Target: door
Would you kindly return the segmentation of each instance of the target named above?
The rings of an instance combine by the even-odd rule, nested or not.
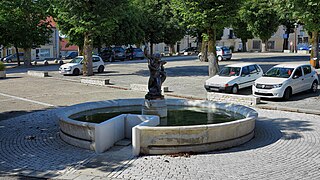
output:
[[[243,67],[242,68],[241,73],[238,84],[239,85],[239,89],[251,86],[253,83],[255,79],[253,78],[256,77],[251,75],[253,74],[250,74],[249,66],[245,66]]]
[[[291,82],[292,92],[293,94],[303,91],[303,87],[305,84],[303,73],[301,67],[297,67],[294,71],[292,78],[292,84]]]
[[[304,78],[303,82],[304,80],[303,90],[309,90],[311,88],[314,78],[314,74],[312,73],[312,69],[310,65],[306,65],[302,66]]]
[[[99,63],[100,61],[99,57],[92,57],[93,66],[93,70],[96,71],[97,71],[99,65],[101,64]]]

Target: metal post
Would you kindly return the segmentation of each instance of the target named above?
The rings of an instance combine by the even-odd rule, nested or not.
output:
[[[294,33],[294,52],[297,53],[297,28],[298,24],[296,23],[294,23],[294,28],[295,26]]]

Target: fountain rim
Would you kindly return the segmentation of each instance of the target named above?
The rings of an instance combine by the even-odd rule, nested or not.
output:
[[[214,108],[224,110],[235,112],[245,116],[245,118],[240,119],[228,122],[219,123],[215,124],[191,125],[185,126],[156,126],[157,128],[166,129],[173,129],[179,127],[190,128],[194,128],[206,126],[220,126],[228,124],[238,123],[252,118],[256,119],[258,117],[258,113],[253,109],[249,107],[241,105],[226,103],[217,102],[206,100],[192,100],[184,99],[168,98],[166,100],[166,104],[172,106],[170,105],[194,107],[199,107]],[[76,125],[93,127],[104,122],[98,123],[85,122],[72,119],[71,116],[85,111],[114,107],[124,107],[137,106],[142,105],[145,99],[141,98],[131,98],[129,99],[117,99],[101,101],[96,101],[77,104],[62,108],[60,112],[59,111],[57,115],[59,119],[64,121],[68,123],[76,124]],[[144,128],[156,128],[155,127],[141,127]],[[191,105],[190,102],[196,103]],[[233,111],[237,109],[239,111]],[[211,105],[210,107],[207,105]],[[125,112],[122,114],[126,114]]]

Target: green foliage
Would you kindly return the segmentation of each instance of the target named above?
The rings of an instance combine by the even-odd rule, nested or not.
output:
[[[115,1],[109,0],[85,0],[87,1],[79,0],[54,0],[53,13],[56,20],[62,33],[68,36],[70,42],[78,45],[83,47],[84,33],[90,33],[93,39],[102,36],[110,37],[113,30],[117,27],[117,23],[122,12],[123,4],[127,2],[126,0],[119,0]]]
[[[13,45],[17,47],[26,49],[29,48],[34,48],[49,42],[49,38],[52,33],[49,20],[47,21],[48,14],[46,11],[48,4],[47,0],[39,0],[35,1],[25,0],[14,0],[16,1],[8,0],[0,0],[0,38],[1,44],[5,46],[9,46]]]
[[[5,66],[3,62],[0,61],[0,71],[4,71],[5,70]]]
[[[268,40],[277,29],[279,25],[279,21],[278,20],[279,18],[275,9],[272,3],[268,0],[247,0],[242,7],[239,13],[242,20],[248,24],[248,30],[252,32],[254,36],[256,36],[260,38],[264,42]]]

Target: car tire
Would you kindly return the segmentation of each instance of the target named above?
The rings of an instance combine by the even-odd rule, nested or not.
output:
[[[292,94],[292,92],[291,88],[286,88],[283,95],[283,99],[285,100],[289,100]]]
[[[77,68],[73,70],[73,75],[78,76],[80,74],[80,70]]]
[[[98,71],[98,73],[103,73],[104,71],[104,66],[100,65],[102,66],[99,66]]]
[[[222,61],[223,59],[223,57],[221,56],[219,56],[217,57],[218,61]]]
[[[314,81],[312,84],[310,91],[313,93],[316,93],[318,88],[318,84],[317,81]]]
[[[239,90],[239,89],[238,85],[233,85],[231,89],[231,93],[234,94],[238,94]]]

